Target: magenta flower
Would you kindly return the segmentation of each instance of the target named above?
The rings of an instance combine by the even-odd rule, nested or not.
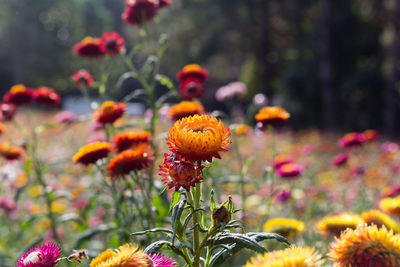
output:
[[[347,163],[349,156],[347,153],[340,153],[338,154],[334,157],[334,158],[332,162],[333,165],[337,167],[340,166],[341,166]]]
[[[274,158],[273,165],[274,169],[277,169],[284,164],[291,163],[294,161],[292,157],[284,155],[278,155]]]
[[[153,263],[152,267],[177,267],[178,265],[175,261],[168,257],[164,255],[160,254],[151,254],[149,255]]]
[[[353,147],[355,146],[359,146],[366,142],[364,135],[361,133],[356,132],[353,132],[345,134],[341,139],[340,139],[338,143],[340,147],[347,148]]]
[[[287,163],[282,165],[276,170],[278,174],[281,178],[285,178],[290,179],[296,178],[303,173],[304,169],[305,168],[301,165],[296,163]]]
[[[380,147],[381,151],[387,153],[394,153],[398,151],[399,150],[399,146],[396,143],[392,142],[384,142]]]
[[[55,116],[55,121],[58,123],[72,123],[76,121],[77,119],[77,118],[76,114],[70,111],[65,111],[67,110],[59,112]]]
[[[279,192],[275,195],[274,200],[277,203],[283,203],[287,201],[291,196],[291,191],[289,190],[283,190]]]
[[[237,97],[241,97],[245,95],[247,91],[247,88],[245,84],[241,82],[232,82],[218,89],[216,93],[216,99],[221,102],[226,101],[224,100]]]
[[[24,254],[21,259],[17,261],[17,265],[14,267],[53,267],[57,265],[57,260],[61,254],[61,249],[59,245],[52,242],[47,243],[37,247],[34,247]]]

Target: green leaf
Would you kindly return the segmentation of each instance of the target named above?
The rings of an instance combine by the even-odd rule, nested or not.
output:
[[[227,232],[220,234],[213,238],[208,240],[204,245],[205,246],[211,246],[223,244],[236,244],[242,247],[250,249],[258,253],[264,253],[268,251],[261,245],[257,243],[257,242],[246,235]]]
[[[171,219],[172,221],[173,235],[172,240],[172,244],[174,244],[176,233],[178,229],[180,224],[180,220],[181,216],[186,204],[186,200],[181,200],[173,207],[172,211],[172,215]]]
[[[172,198],[171,205],[170,205],[168,214],[171,215],[171,213],[173,208],[178,202],[180,198],[181,194],[179,192],[175,191],[174,192]]]
[[[146,230],[144,231],[136,232],[129,234],[132,236],[142,235],[146,235],[152,233],[160,233],[160,232],[162,233],[173,234],[173,231],[169,230],[171,229],[163,228],[154,228],[152,229]]]
[[[213,212],[215,208],[214,193],[213,189],[212,191],[211,189],[210,198],[210,210],[212,215],[213,213]]]
[[[274,239],[284,244],[289,246],[290,244],[290,242],[284,237],[278,234],[274,233],[253,232],[252,232],[245,234],[257,242],[260,242],[267,239]]]
[[[172,91],[175,90],[175,87],[173,83],[170,78],[166,76],[161,74],[157,74],[155,77],[156,80],[162,85],[166,87],[170,90]]]

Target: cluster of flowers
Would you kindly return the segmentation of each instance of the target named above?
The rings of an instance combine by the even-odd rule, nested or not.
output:
[[[112,143],[97,141],[86,145],[80,148],[78,152],[73,157],[74,162],[83,164],[84,165],[90,165],[96,163],[97,161],[108,157],[113,149],[117,154],[109,161],[107,168],[109,175],[113,178],[119,178],[129,174],[132,171],[136,171],[148,168],[153,160],[152,150],[149,146],[151,136],[149,132],[141,131],[143,132],[132,132],[117,134],[114,138]],[[105,101],[99,109],[94,112],[93,117],[94,121],[104,126],[113,123],[124,115],[126,107],[124,103],[118,103],[111,101]]]
[[[105,32],[101,38],[96,38],[89,36],[86,37],[81,41],[74,45],[73,49],[73,53],[78,56],[89,58],[95,58],[108,55],[109,56],[115,56],[119,54],[125,50],[125,43],[123,38],[116,32]]]
[[[32,103],[36,103],[43,106],[50,107],[55,106],[59,104],[61,99],[57,92],[54,89],[43,86],[39,87],[35,89],[29,88],[21,84],[17,84],[19,85],[15,85],[4,95],[2,104],[0,102],[1,120],[6,121],[12,120],[16,112],[18,107]]]
[[[297,163],[295,163],[292,157],[284,155],[279,155],[275,157],[273,164],[273,166],[278,175],[283,178],[291,179],[296,178],[303,173],[304,169],[305,168],[301,165]]]
[[[106,267],[125,266],[148,267],[176,267],[177,263],[168,257],[161,254],[147,254],[142,250],[140,250],[135,244],[124,244],[114,251],[110,249],[103,252],[91,261],[90,266],[93,267]],[[17,260],[17,263],[15,267],[55,267],[59,261],[65,259],[71,262],[76,262],[80,263],[83,258],[88,258],[87,254],[84,251],[80,252],[76,252],[65,258],[60,258],[62,252],[59,245],[51,242],[49,242],[40,246],[34,247],[22,256],[20,260]]]

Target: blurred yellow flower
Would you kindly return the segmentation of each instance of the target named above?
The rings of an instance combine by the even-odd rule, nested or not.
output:
[[[320,253],[316,251],[314,247],[298,247],[294,245],[290,247],[283,250],[279,250],[265,253],[263,256],[259,256],[255,258],[251,258],[243,267],[320,267],[324,262]]]
[[[317,228],[321,235],[330,236],[330,235],[339,236],[341,232],[347,229],[348,228],[352,228],[352,229],[356,228],[359,224],[363,224],[364,220],[358,215],[349,213],[343,213],[337,215],[329,216],[325,217],[318,222],[317,227]]]
[[[384,212],[393,215],[400,215],[400,196],[398,196],[394,198],[386,198],[382,199],[379,203],[379,208]]]
[[[40,197],[38,196],[42,195],[43,191],[43,187],[39,185],[31,187],[28,190],[28,195],[33,198]]]
[[[51,210],[53,213],[57,213],[61,214],[65,212],[67,210],[67,206],[61,201],[54,201],[51,205]]]
[[[275,218],[270,220],[269,220],[264,224],[263,229],[266,232],[270,232],[279,234],[289,239],[293,239],[294,238],[298,235],[300,235],[305,232],[306,228],[304,223],[301,221],[285,218]]]
[[[368,225],[373,224],[377,225],[379,227],[384,226],[389,229],[393,230],[396,234],[400,232],[400,224],[388,215],[378,210],[370,210],[363,213],[362,212],[362,217],[363,219]]]

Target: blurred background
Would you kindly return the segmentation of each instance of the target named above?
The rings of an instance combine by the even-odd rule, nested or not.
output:
[[[206,92],[203,102],[208,109],[224,109],[224,104],[215,100],[215,92],[219,87],[236,80],[244,81],[249,89],[246,97],[241,100],[244,105],[250,102],[255,93],[265,93],[271,104],[283,105],[292,115],[290,126],[295,129],[318,128],[333,131],[352,131],[372,128],[384,131],[387,135],[396,136],[400,129],[399,97],[400,15],[400,0],[173,0],[173,4],[159,12],[155,21],[145,25],[148,29],[149,35],[141,34],[141,28],[124,25],[121,19],[124,4],[124,0],[0,0],[0,89],[3,94],[14,84],[21,83],[34,87],[41,85],[53,87],[65,97],[79,94],[69,77],[79,68],[86,68],[95,74],[101,72],[96,61],[90,61],[72,56],[72,46],[87,35],[99,36],[106,31],[117,31],[127,39],[127,44],[134,45],[137,40],[148,39],[148,45],[142,48],[142,56],[135,59],[139,62],[145,60],[147,54],[152,52],[151,40],[166,32],[169,37],[169,47],[162,64],[162,73],[174,78],[177,71],[186,64],[197,63],[209,70],[210,78],[206,84]],[[108,59],[116,82],[124,70],[123,64],[117,59]],[[131,86],[110,93],[117,99],[135,88]]]

